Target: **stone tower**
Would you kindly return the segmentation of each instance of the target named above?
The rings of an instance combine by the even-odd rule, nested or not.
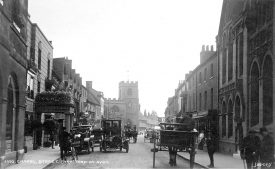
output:
[[[126,122],[132,126],[135,125],[138,127],[139,116],[140,106],[139,101],[138,82],[130,82],[128,81],[126,82],[123,81],[119,83],[119,100],[121,100],[125,102],[126,106]]]

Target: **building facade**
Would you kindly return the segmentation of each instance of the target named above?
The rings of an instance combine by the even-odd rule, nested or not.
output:
[[[19,119],[24,119],[25,113],[25,104],[27,65],[27,31],[28,1],[26,0],[11,0],[9,1],[0,1],[0,61],[0,101],[0,164],[0,168],[4,168],[7,164],[4,160],[21,160],[24,153],[23,145],[24,147],[24,120]]]
[[[220,149],[225,152],[232,153],[238,151],[239,145],[243,137],[247,135],[249,129],[254,129],[259,130],[260,127],[266,126],[274,139],[275,128],[274,123],[274,110],[275,103],[274,98],[275,94],[274,89],[274,39],[274,1],[260,1],[254,0],[234,1],[224,0],[222,10],[218,35],[217,38],[217,44],[219,56],[219,95],[220,129]]]
[[[139,114],[140,108],[139,99],[138,82],[131,82],[127,81],[129,82],[120,82],[119,85],[119,98],[117,99],[105,99],[104,103],[105,107],[105,110],[104,117],[108,119],[115,119],[117,118],[122,120],[124,126],[125,125],[136,126],[138,129],[139,123]]]
[[[53,61],[53,71],[52,75],[54,78],[59,80],[59,85],[58,90],[63,90],[71,92],[74,98],[74,102],[75,104],[74,109],[74,113],[70,115],[69,119],[70,123],[68,123],[69,127],[66,127],[68,132],[75,122],[76,124],[77,122],[77,117],[79,117],[80,107],[80,103],[81,99],[80,99],[82,92],[82,79],[78,73],[76,73],[75,69],[72,69],[72,60],[70,60],[66,57],[62,57],[60,58],[54,58]],[[60,113],[58,113],[54,115],[55,119],[60,121],[65,127],[65,115]]]
[[[152,111],[152,113],[146,112],[146,111],[145,109],[144,114],[140,113],[139,114],[139,131],[144,131],[144,130],[149,128],[154,129],[156,125],[157,127],[159,124],[159,119],[156,112]]]
[[[28,36],[27,37],[27,56],[28,64],[27,75],[26,98],[26,109],[25,120],[31,121],[37,118],[37,114],[34,111],[34,99],[37,93],[42,92],[46,90],[46,81],[51,80],[52,76],[53,51],[52,42],[48,40],[41,30],[37,24],[31,22],[28,17],[27,32]],[[25,133],[26,145],[28,149],[32,149],[32,142],[33,142],[32,138],[27,136],[32,136],[32,133]],[[39,120],[43,123],[46,115],[42,114]],[[38,141],[40,147],[43,141]]]
[[[199,131],[206,131],[204,132],[210,131],[218,135],[218,111],[217,113],[218,107],[218,73],[217,75],[218,69],[218,64],[217,55],[212,46],[211,47],[203,45],[200,54],[200,64],[192,71],[186,74],[185,78],[187,85],[187,89],[185,93],[185,97],[187,98],[186,105],[186,112],[192,114],[192,116],[196,122],[196,129]]]

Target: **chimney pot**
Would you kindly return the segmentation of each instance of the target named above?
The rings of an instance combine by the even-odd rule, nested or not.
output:
[[[211,45],[211,51],[213,51],[213,45]]]
[[[209,51],[209,45],[206,46],[206,51]]]

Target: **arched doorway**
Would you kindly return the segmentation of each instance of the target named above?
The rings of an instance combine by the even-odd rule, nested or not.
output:
[[[14,151],[15,149],[15,145],[16,139],[15,139],[16,115],[16,96],[14,78],[13,80],[12,76],[9,76],[8,83],[7,99],[7,103],[6,122],[6,152]]]
[[[271,56],[267,56],[264,62],[263,67],[263,125],[265,126],[271,124],[273,121],[273,76],[272,71],[273,73],[272,59],[269,57]]]
[[[258,66],[256,62],[254,62],[252,66],[250,80],[251,84],[250,85],[250,110],[251,114],[250,119],[250,127],[252,127],[258,124],[259,124],[259,70]]]

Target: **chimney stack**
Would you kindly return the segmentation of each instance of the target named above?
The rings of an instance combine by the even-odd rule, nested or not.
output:
[[[94,82],[90,81],[86,81],[86,87],[88,91],[92,91],[93,87],[92,89],[92,83]]]

